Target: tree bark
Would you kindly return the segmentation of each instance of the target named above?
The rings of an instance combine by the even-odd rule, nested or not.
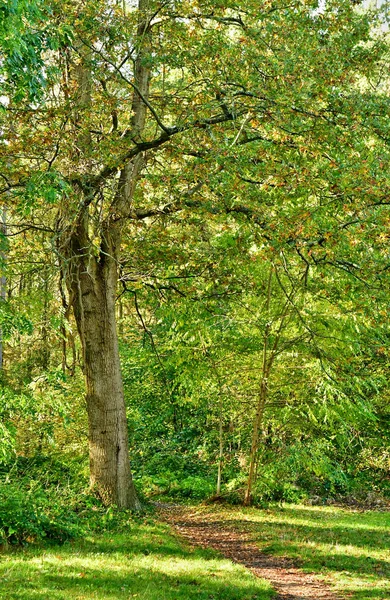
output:
[[[88,237],[88,215],[86,214],[69,240],[68,249],[69,263],[68,285],[75,318],[83,350],[84,373],[86,384],[86,401],[89,425],[90,479],[91,485],[106,504],[115,504],[120,507],[137,510],[141,508],[132,480],[129,457],[127,421],[121,372],[115,314],[115,304],[117,285],[116,248],[112,245],[104,248],[99,257],[95,256]]]
[[[5,273],[5,265],[7,258],[5,250],[1,252],[0,259],[3,264],[2,267],[2,272],[0,276],[0,302],[5,302],[6,299],[7,281]],[[7,212],[6,207],[2,207],[0,214],[0,230],[1,234],[5,236],[7,233],[7,225],[6,218]],[[3,345],[4,345],[2,328],[0,326],[0,372],[4,371],[3,370],[4,357],[3,350]]]
[[[217,480],[216,493],[217,497],[220,497],[221,493],[222,472],[223,460],[224,456],[223,455],[223,408],[222,395],[220,395],[219,404],[219,446],[218,467]]]
[[[122,508],[140,509],[130,470],[127,423],[117,335],[115,302],[117,293],[119,252],[124,224],[131,213],[134,192],[143,164],[143,157],[140,153],[123,165],[116,182],[116,191],[98,231],[92,232],[89,210],[96,189],[83,187],[84,197],[80,199],[80,210],[74,224],[68,224],[62,232],[60,247],[61,253],[65,258],[64,273],[83,351],[84,372],[86,384],[86,401],[89,425],[90,475],[91,486],[95,489],[106,504],[115,504]],[[134,66],[135,89],[133,94],[131,128],[127,135],[132,140],[141,139],[146,121],[146,105],[149,89],[150,71],[144,58],[145,53],[150,52],[149,27],[149,0],[138,0],[137,53]],[[91,106],[92,76],[90,70],[90,53],[81,46],[81,59],[74,65],[74,75],[77,92],[74,121],[77,126],[75,153],[86,174],[90,169],[91,138],[88,123],[84,118]],[[82,187],[75,185],[75,195],[79,195]],[[65,216],[59,222],[69,223],[69,217]],[[98,237],[99,248],[95,245]]]
[[[244,505],[247,506],[252,503],[252,493],[253,485],[255,481],[257,457],[259,446],[259,432],[263,421],[265,405],[267,400],[268,386],[268,378],[273,359],[271,356],[268,361],[268,344],[271,325],[268,319],[264,333],[262,364],[260,387],[259,394],[253,426],[250,456],[250,463],[247,484],[244,499]],[[270,315],[271,285],[272,287],[273,266],[271,266],[268,280],[266,304],[266,314],[269,319]]]
[[[250,464],[248,477],[244,499],[244,505],[249,506],[252,502],[252,491],[255,480],[257,457],[259,446],[259,433],[263,421],[264,411],[267,395],[267,382],[265,378],[262,378],[260,392],[256,410],[252,433],[252,439],[250,457]]]

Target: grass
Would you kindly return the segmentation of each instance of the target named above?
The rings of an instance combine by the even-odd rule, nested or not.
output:
[[[96,534],[59,546],[32,546],[20,549],[4,548],[0,553],[0,600],[268,600],[274,595],[270,586],[243,568],[221,557],[212,550],[193,549],[170,532],[168,526],[148,517],[131,519],[106,533]],[[360,512],[333,507],[287,506],[263,510],[251,508],[198,507],[197,510],[211,514],[212,519],[242,531],[250,532],[250,537],[264,552],[293,558],[303,570],[316,573],[332,582],[341,596],[353,600],[390,600],[390,512]]]
[[[193,549],[170,533],[169,527],[148,518],[144,522],[131,520],[124,530],[91,536],[85,539],[66,543],[62,546],[32,547],[17,550],[3,549],[0,555],[0,600],[6,600],[177,600],[271,600],[273,592],[268,584],[256,578],[242,567],[222,558],[216,553],[210,550]]]
[[[390,512],[360,512],[334,507],[319,507],[286,505],[281,507],[267,510],[220,507],[213,509],[213,518],[221,518],[225,527],[230,520],[230,525],[238,530],[250,532],[251,538],[263,551],[275,555],[293,558],[303,570],[316,573],[326,577],[344,597],[356,600],[390,600]]]

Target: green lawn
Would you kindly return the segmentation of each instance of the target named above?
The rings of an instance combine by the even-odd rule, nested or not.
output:
[[[149,519],[144,522],[131,522],[120,532],[94,536],[60,546],[27,548],[20,550],[3,550],[0,555],[0,600],[7,600],[96,600],[126,600],[131,599],[150,600],[269,600],[274,596],[270,586],[239,566],[220,557],[213,551],[192,549],[170,533],[168,526]]]
[[[318,507],[287,505],[282,508],[275,508],[267,510],[235,508],[220,508],[212,509],[214,518],[222,520],[225,526],[230,522],[230,526],[246,531],[250,531],[251,537],[263,551],[282,556],[293,557],[302,569],[311,572],[317,572],[333,583],[338,591],[347,598],[358,600],[390,600],[390,512],[360,512],[333,507]]]
[[[134,598],[142,600],[269,600],[274,596],[270,586],[242,568],[222,558],[210,550],[193,549],[170,533],[168,526],[148,518],[132,520],[119,531],[92,536],[59,546],[33,547],[21,549],[3,549],[0,555],[0,600],[128,600]],[[197,507],[200,512],[210,513],[211,517],[227,526],[250,532],[250,537],[264,551],[277,555],[293,557],[304,570],[321,574],[331,581],[343,596],[356,600],[390,600],[390,513],[368,512],[363,513],[330,507],[288,506],[266,510],[218,507]]]

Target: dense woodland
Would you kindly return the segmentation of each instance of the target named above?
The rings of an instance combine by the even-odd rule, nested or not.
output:
[[[20,0],[0,3],[1,72],[0,135],[1,250],[0,539],[17,542],[44,535],[60,539],[73,535],[84,515],[111,505],[138,510],[151,499],[218,499],[255,506],[271,501],[381,501],[390,495],[389,355],[390,191],[389,50],[385,14],[349,1],[281,0],[183,0],[95,1]]]

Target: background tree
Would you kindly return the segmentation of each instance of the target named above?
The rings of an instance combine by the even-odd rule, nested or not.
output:
[[[237,8],[236,3],[164,3],[142,0],[136,8],[114,2],[51,4],[37,15],[38,45],[33,46],[47,76],[40,96],[18,95],[8,70],[7,91],[10,101],[4,112],[2,170],[15,233],[27,226],[45,232],[68,292],[61,283],[63,310],[72,307],[81,343],[89,428],[91,482],[105,502],[135,508],[139,506],[130,476],[126,414],[116,326],[116,304],[119,277],[124,281],[130,277],[121,275],[121,268],[137,269],[145,257],[139,247],[143,235],[150,242],[159,230],[154,224],[157,218],[168,231],[167,240],[151,250],[152,270],[159,267],[167,246],[175,259],[181,251],[172,251],[171,224],[180,245],[186,241],[176,233],[187,219],[197,231],[206,230],[202,259],[209,273],[215,273],[216,264],[204,258],[212,238],[222,238],[226,253],[230,249],[229,233],[223,235],[223,223],[228,221],[234,241],[236,223],[250,223],[263,261],[284,253],[300,259],[308,270],[321,264],[354,271],[355,267],[342,262],[337,253],[343,232],[372,217],[387,194],[388,182],[378,165],[387,152],[383,137],[387,99],[370,79],[385,49],[380,40],[372,39],[370,15],[358,15],[348,2],[329,3],[320,15],[312,3],[258,7],[256,1]],[[377,117],[373,123],[367,116],[374,106]]]

